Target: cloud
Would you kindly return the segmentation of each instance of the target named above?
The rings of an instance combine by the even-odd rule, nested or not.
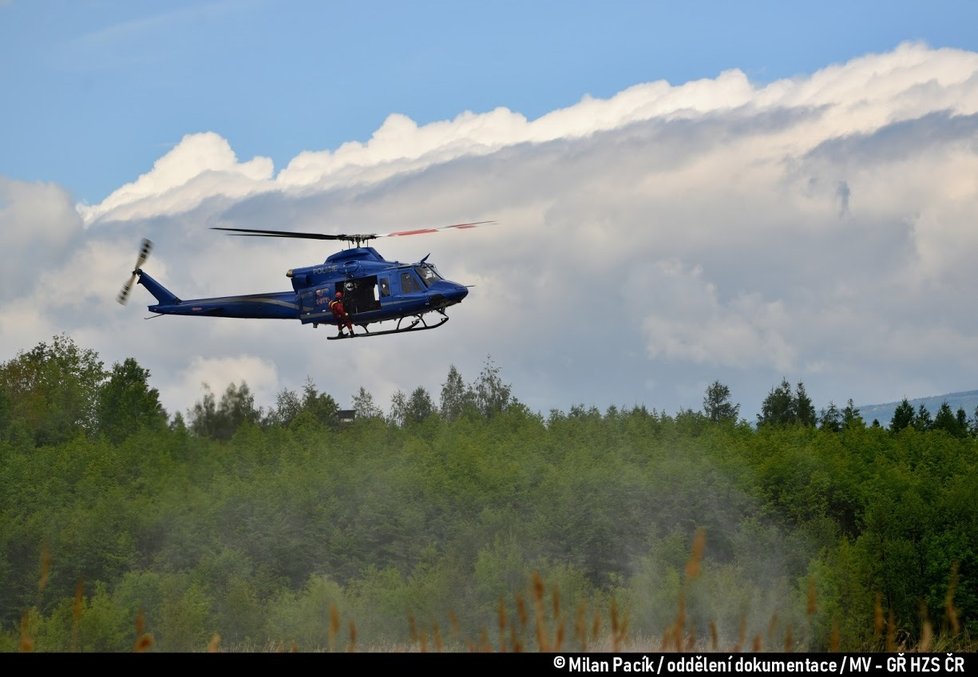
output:
[[[0,183],[4,224],[39,223],[38,230],[4,228],[16,273],[5,273],[16,287],[0,315],[2,349],[28,348],[31,334],[66,326],[111,361],[131,355],[151,370],[169,411],[188,409],[208,377],[215,392],[242,378],[270,405],[278,387],[300,388],[307,377],[345,406],[362,385],[383,405],[395,391],[427,387],[435,399],[451,363],[472,381],[490,354],[519,397],[535,408],[642,403],[667,411],[701,407],[703,387],[717,379],[728,384],[747,417],[780,379],[802,380],[817,403],[891,401],[922,387],[932,393],[976,388],[978,319],[968,311],[978,279],[978,184],[978,54],[911,43],[791,79],[757,86],[736,70],[681,85],[656,82],[635,85],[608,99],[589,98],[533,120],[502,108],[425,125],[392,113],[368,141],[301,153],[277,172],[267,158],[239,159],[226,140],[213,133],[189,134],[147,172],[96,205],[66,209],[64,191],[45,185]],[[147,269],[182,298],[289,289],[285,270],[322,261],[332,250],[317,243],[221,237],[207,227],[225,225],[329,232],[390,230],[486,218],[500,222],[487,228],[374,243],[390,259],[417,260],[428,253],[446,277],[475,286],[444,328],[416,335],[327,344],[324,333],[292,322],[170,317],[141,322],[149,296],[138,287],[125,310],[113,303],[144,235],[157,243]],[[70,300],[50,296],[51,286],[70,280]]]

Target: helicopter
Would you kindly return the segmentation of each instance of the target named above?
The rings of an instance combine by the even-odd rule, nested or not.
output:
[[[460,302],[467,296],[469,287],[443,278],[427,255],[415,264],[389,261],[367,243],[375,239],[423,234],[449,230],[462,230],[495,223],[495,221],[478,221],[438,227],[380,233],[333,234],[223,227],[211,228],[234,236],[346,241],[348,248],[328,256],[323,263],[290,269],[285,273],[292,283],[292,291],[287,291],[183,300],[178,297],[142,269],[153,247],[151,240],[143,239],[132,274],[116,298],[120,304],[125,304],[134,284],[142,284],[158,302],[147,307],[155,316],[176,315],[299,320],[302,324],[338,326],[340,333],[326,339],[360,338],[427,330],[438,328],[448,321],[447,308]],[[329,307],[334,300],[341,300],[348,317],[339,320]],[[371,331],[370,325],[393,321],[394,327]],[[343,333],[343,328],[349,321],[349,334]],[[355,333],[352,324],[361,330]]]

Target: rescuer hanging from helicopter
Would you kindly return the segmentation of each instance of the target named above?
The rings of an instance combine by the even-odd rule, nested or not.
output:
[[[329,302],[329,307],[334,317],[337,321],[340,336],[344,336],[343,327],[348,327],[350,337],[354,337],[354,330],[349,316],[345,309],[342,298],[344,293],[338,289],[335,294],[335,298]]]

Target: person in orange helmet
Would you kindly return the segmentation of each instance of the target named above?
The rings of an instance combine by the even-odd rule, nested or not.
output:
[[[351,320],[349,315],[345,309],[343,301],[343,292],[337,289],[334,299],[329,302],[329,307],[334,317],[337,321],[339,332],[339,336],[344,336],[344,327],[348,328],[350,337],[354,337],[354,332]]]

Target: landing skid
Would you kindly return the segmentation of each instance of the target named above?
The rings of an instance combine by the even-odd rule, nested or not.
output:
[[[424,318],[420,315],[409,318],[405,317],[398,320],[395,328],[387,330],[371,332],[365,325],[360,325],[364,329],[364,333],[355,334],[351,336],[347,334],[343,334],[335,336],[328,336],[326,339],[331,341],[355,338],[362,338],[373,337],[392,334],[404,333],[428,330],[438,328],[448,321],[449,317],[439,310],[442,316],[437,323],[431,324],[427,323]],[[406,326],[402,326],[402,322],[409,319],[412,321]]]

